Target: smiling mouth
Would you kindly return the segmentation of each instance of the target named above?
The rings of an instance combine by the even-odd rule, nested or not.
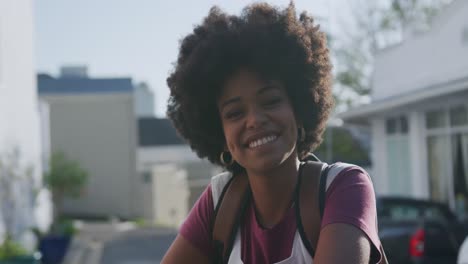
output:
[[[251,148],[256,148],[263,145],[273,141],[277,139],[277,136],[275,135],[270,135],[272,136],[267,136],[253,141],[248,144],[248,147]]]

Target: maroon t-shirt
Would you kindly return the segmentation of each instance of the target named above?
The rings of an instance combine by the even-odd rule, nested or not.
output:
[[[326,204],[322,221],[321,228],[331,223],[344,223],[353,225],[365,233],[373,245],[373,250],[379,250],[380,244],[376,223],[376,204],[373,186],[369,176],[360,167],[352,166],[344,169],[334,178],[326,193]],[[296,231],[296,216],[294,207],[290,208],[280,222],[272,228],[265,229],[258,224],[252,202],[247,208],[244,221],[241,227],[241,258],[244,263],[275,263],[288,258],[291,254],[293,242]],[[210,232],[214,214],[214,207],[211,190],[210,184],[200,197],[180,229],[180,234],[209,258],[215,254]]]

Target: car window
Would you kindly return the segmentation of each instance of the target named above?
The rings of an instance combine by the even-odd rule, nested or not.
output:
[[[414,207],[401,205],[397,205],[389,208],[389,213],[388,217],[393,220],[415,220],[419,218],[419,209]]]
[[[447,220],[447,218],[444,213],[440,208],[436,207],[425,207],[423,213],[424,218],[427,219],[443,220]]]
[[[387,219],[399,221],[408,220],[418,220],[422,219],[431,220],[441,220],[443,221],[452,220],[449,213],[441,207],[437,205],[409,203],[399,202],[385,202],[380,204],[378,212],[379,214],[379,219]]]

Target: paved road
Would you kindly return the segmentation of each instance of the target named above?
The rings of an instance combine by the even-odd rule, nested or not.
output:
[[[165,253],[176,235],[176,231],[171,229],[151,228],[139,228],[127,223],[84,223],[79,233],[73,240],[63,264],[140,264],[159,263]]]
[[[176,235],[175,232],[161,232],[161,230],[147,228],[145,229],[139,229],[125,232],[119,236],[108,242],[104,246],[102,250],[101,260],[101,264],[140,264],[159,263]]]

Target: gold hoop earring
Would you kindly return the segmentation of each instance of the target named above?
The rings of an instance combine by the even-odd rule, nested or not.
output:
[[[298,128],[298,140],[299,142],[303,142],[305,140],[306,134],[304,127],[300,126],[302,127]]]
[[[221,152],[220,156],[220,160],[221,164],[222,164],[227,167],[231,166],[232,164],[233,166],[234,160],[230,154],[230,153],[226,151],[222,151],[224,152]],[[227,154],[229,155],[229,159],[228,160],[230,161],[226,161],[225,155]]]

